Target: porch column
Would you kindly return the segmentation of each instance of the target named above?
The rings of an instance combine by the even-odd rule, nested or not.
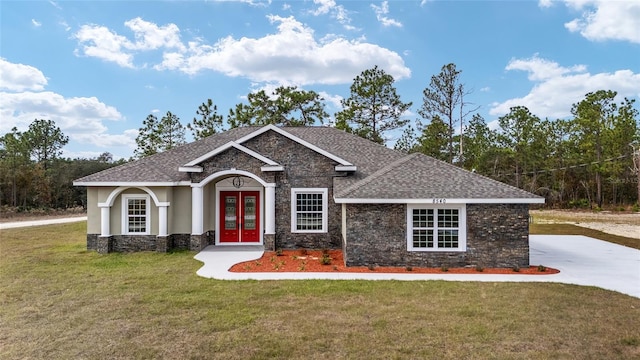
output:
[[[203,234],[203,208],[204,204],[203,193],[203,189],[200,187],[192,187],[192,235],[199,235]]]
[[[102,206],[101,207],[101,235],[99,236],[106,237],[111,236],[110,231],[110,208],[108,205],[104,205]]]
[[[267,184],[265,187],[265,234],[275,234],[275,184]]]
[[[168,235],[167,216],[167,206],[160,206],[158,207],[159,211],[159,225],[158,236],[166,236]]]

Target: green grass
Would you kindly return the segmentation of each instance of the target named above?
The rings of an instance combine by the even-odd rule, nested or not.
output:
[[[219,281],[197,277],[194,273],[201,265],[190,252],[114,254],[104,255],[85,251],[85,223],[77,223],[34,228],[3,230],[0,235],[0,358],[93,359],[269,359],[273,358],[310,359],[456,359],[471,358],[494,359],[603,358],[631,359],[640,357],[640,299],[596,288],[546,283],[513,283],[361,281]]]

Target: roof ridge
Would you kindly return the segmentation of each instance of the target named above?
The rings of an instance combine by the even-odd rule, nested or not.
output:
[[[346,196],[347,194],[356,190],[370,183],[380,177],[388,173],[393,170],[397,167],[405,163],[419,154],[414,152],[413,154],[409,154],[394,161],[381,168],[365,178],[349,186],[341,191],[338,195],[342,197]]]

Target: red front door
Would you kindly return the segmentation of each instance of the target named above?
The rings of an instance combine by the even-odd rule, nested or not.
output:
[[[260,241],[259,191],[222,191],[220,194],[220,243],[255,243]]]

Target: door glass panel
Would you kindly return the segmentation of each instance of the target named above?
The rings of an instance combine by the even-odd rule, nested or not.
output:
[[[256,196],[244,196],[244,230],[256,230]]]
[[[236,196],[225,196],[225,219],[224,224],[225,230],[235,230],[237,226],[236,211]]]

